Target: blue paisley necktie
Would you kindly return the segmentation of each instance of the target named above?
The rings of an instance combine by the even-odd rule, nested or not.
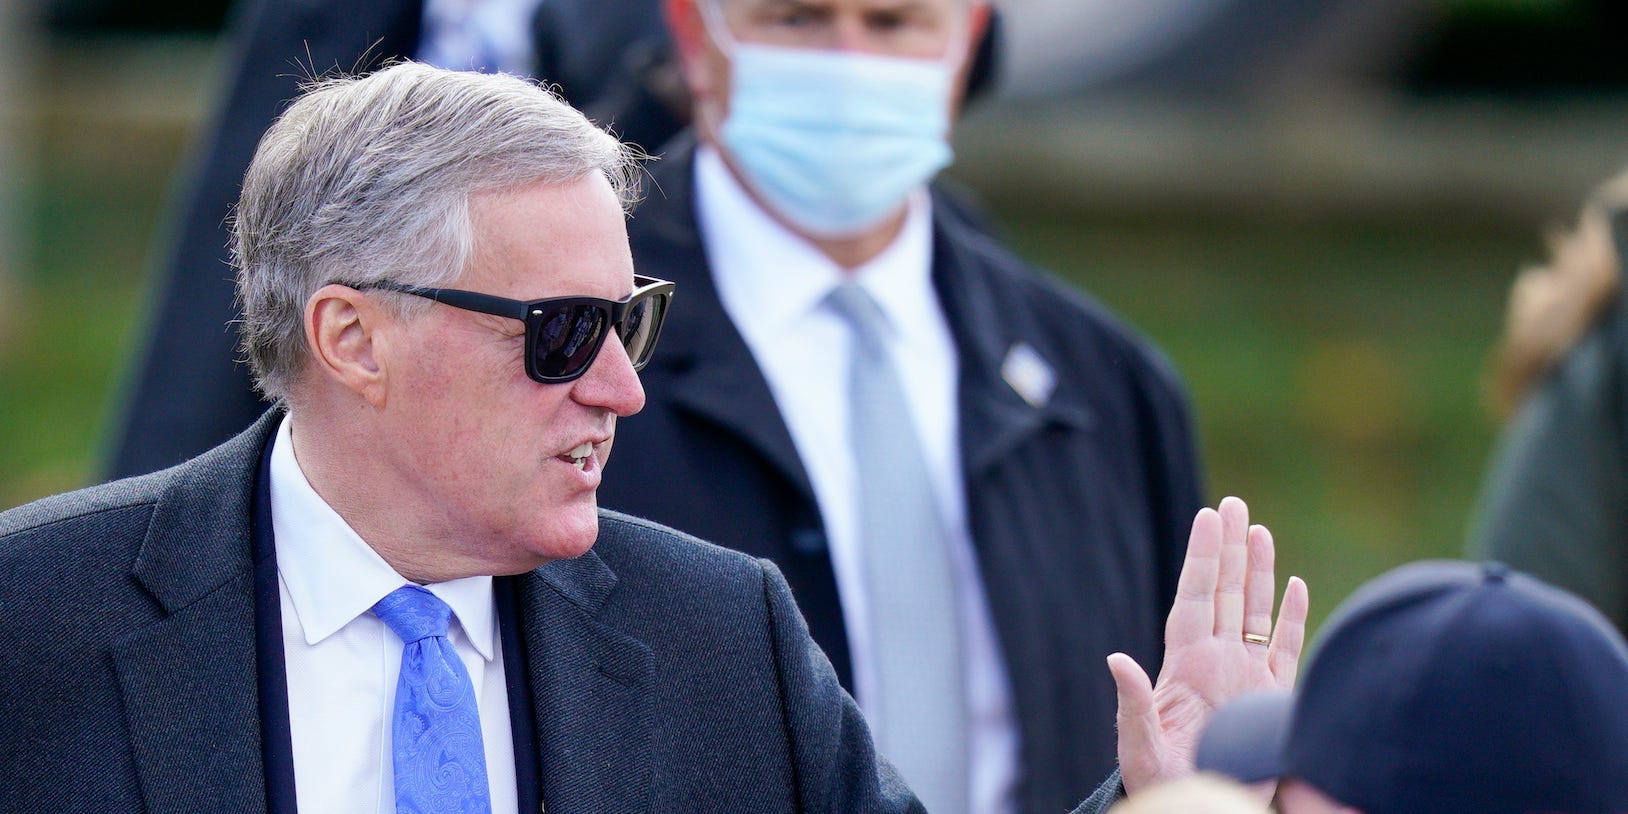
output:
[[[490,814],[491,806],[480,724],[472,683],[464,666],[446,636],[452,609],[430,592],[413,584],[395,590],[372,607],[375,614],[400,637],[404,644],[392,722],[394,784],[397,814]]]

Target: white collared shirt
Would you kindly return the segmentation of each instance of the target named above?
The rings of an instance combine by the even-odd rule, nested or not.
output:
[[[958,435],[956,346],[931,281],[932,237],[930,208],[925,188],[912,193],[901,233],[878,257],[848,272],[761,210],[710,146],[697,148],[695,178],[697,220],[721,302],[762,369],[810,479],[825,527],[849,642],[857,700],[863,710],[874,701],[877,687],[858,528],[859,488],[848,428],[848,361],[852,330],[824,300],[840,281],[855,280],[876,300],[892,329],[890,352],[910,403],[944,528],[951,531],[952,558],[959,595],[971,732],[971,810],[995,814],[1014,811],[1018,763],[1018,740],[1010,690],[967,527]]]
[[[282,419],[272,450],[270,490],[278,569],[297,806],[301,813],[369,814],[394,811],[391,722],[403,643],[370,609],[375,602],[409,582],[393,570],[312,488],[296,460],[289,415]],[[494,812],[517,812],[515,761],[492,578],[484,575],[424,586],[453,609],[449,638],[471,677],[477,701]]]

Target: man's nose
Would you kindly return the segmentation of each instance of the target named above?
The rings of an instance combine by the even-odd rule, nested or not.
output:
[[[573,398],[583,404],[608,409],[620,417],[630,416],[641,410],[645,402],[645,395],[637,372],[619,338],[613,335],[607,338],[603,347],[587,372],[573,383]]]
[[[864,20],[858,15],[849,14],[838,16],[834,22],[831,33],[831,41],[828,47],[833,50],[848,52],[869,52],[875,49],[875,44],[871,39]]]

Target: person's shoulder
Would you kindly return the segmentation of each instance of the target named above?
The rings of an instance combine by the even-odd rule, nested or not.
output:
[[[688,590],[705,587],[709,590],[729,588],[762,592],[763,562],[749,555],[704,541],[692,535],[655,522],[602,508],[600,512],[600,535],[592,550],[623,579],[638,580]]]
[[[934,188],[934,227],[942,240],[953,251],[952,268],[957,275],[979,275],[984,285],[1004,297],[1022,299],[1026,312],[1050,319],[1065,319],[1099,331],[1130,337],[1136,337],[1136,331],[1089,293],[1024,260],[1008,244],[988,218],[970,216],[965,210],[968,205],[952,203],[957,199]]]
[[[39,499],[0,513],[0,540],[4,540],[7,547],[20,544],[19,540],[70,535],[80,529],[118,522],[118,518],[146,515],[156,506],[171,473],[166,471],[96,485]]]
[[[0,513],[0,579],[15,581],[4,565],[22,560],[57,560],[64,556],[94,556],[95,552],[139,545],[158,511],[177,517],[191,516],[196,523],[211,522],[199,515],[246,510],[248,485],[252,485],[257,452],[274,425],[276,414],[269,414],[239,436],[192,459],[154,473],[116,480],[48,497]]]
[[[602,609],[602,617],[654,645],[684,649],[695,646],[737,648],[763,642],[773,631],[772,615],[791,600],[773,564],[708,542],[654,522],[601,509],[600,534],[591,552],[615,578]]]
[[[774,564],[652,521],[608,510],[599,510],[599,539],[594,544],[594,552],[617,576],[619,583],[653,604],[704,597],[717,608],[734,607],[738,610],[761,609],[766,591],[781,579]]]
[[[130,566],[148,532],[167,479],[163,472],[104,484],[44,498],[0,513],[0,607],[15,601],[35,605],[61,593],[69,585]]]

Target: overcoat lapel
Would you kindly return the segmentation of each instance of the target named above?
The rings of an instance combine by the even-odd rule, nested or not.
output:
[[[172,483],[156,506],[132,575],[156,600],[167,616],[122,638],[109,650],[120,684],[140,784],[148,814],[183,814],[200,811],[263,812],[266,802],[257,704],[255,630],[250,537],[250,502],[260,446],[281,411],[263,417],[255,429],[175,471]]]
[[[521,617],[539,749],[540,774],[544,809],[551,814],[650,812],[656,775],[655,702],[651,694],[656,659],[644,643],[601,622],[598,612],[616,584],[616,576],[593,551],[575,559],[555,561],[521,578],[518,584]]]
[[[1096,420],[1086,405],[1053,398],[1036,405],[1029,402],[1004,377],[1003,368],[1012,352],[1023,344],[1055,370],[1061,360],[1039,330],[1029,327],[1029,306],[1008,304],[1009,293],[976,270],[988,262],[970,256],[970,248],[949,237],[953,230],[970,228],[958,223],[962,216],[939,204],[934,208],[933,282],[957,348],[959,369],[960,438],[965,479],[970,485],[991,466],[1049,424],[1059,424],[1087,430],[1094,426]],[[969,488],[969,500],[977,500],[977,490]]]

